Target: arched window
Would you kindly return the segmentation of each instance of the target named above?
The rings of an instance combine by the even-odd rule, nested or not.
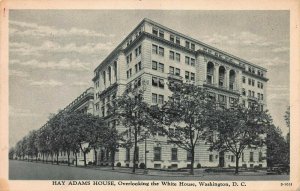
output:
[[[114,71],[115,79],[117,82],[117,61],[114,61]]]
[[[111,66],[109,66],[108,69],[108,76],[109,84],[111,84]]]
[[[236,74],[234,70],[230,70],[229,77],[229,89],[232,90],[234,89],[235,82]]]
[[[208,62],[207,65],[207,79],[206,79],[208,84],[213,84],[214,65],[212,62]]]
[[[225,85],[225,70],[224,66],[220,66],[219,69],[219,82],[218,82],[220,87],[224,87]]]

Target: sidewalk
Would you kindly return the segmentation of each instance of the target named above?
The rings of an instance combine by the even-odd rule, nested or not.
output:
[[[94,170],[113,172],[120,173],[132,174],[150,176],[174,177],[179,177],[188,176],[199,177],[210,176],[219,175],[240,176],[255,176],[266,175],[266,171],[261,170],[256,172],[250,171],[240,171],[238,175],[235,175],[234,172],[228,171],[230,172],[205,172],[206,168],[195,168],[194,171],[194,176],[189,173],[190,169],[179,170],[147,169],[147,170],[146,174],[145,171],[146,170],[137,168],[135,173],[132,173],[132,168],[120,167],[114,167],[113,171],[111,166],[79,166],[71,165],[68,167],[77,168],[82,168]],[[67,166],[69,165],[61,163],[57,166]],[[58,164],[54,163],[49,162],[44,164],[49,164],[56,165]],[[37,163],[41,163],[43,164],[41,161],[37,161]],[[31,162],[36,163],[36,161]]]

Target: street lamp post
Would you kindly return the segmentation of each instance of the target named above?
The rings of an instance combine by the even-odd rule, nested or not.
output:
[[[145,132],[145,136],[146,134],[145,139],[145,165],[144,174],[147,174],[148,173],[147,166],[147,152],[148,154],[147,147],[147,140],[148,132]]]

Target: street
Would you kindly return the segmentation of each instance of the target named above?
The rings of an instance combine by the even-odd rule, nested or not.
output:
[[[246,175],[246,174],[241,175],[227,174],[223,173],[223,174],[200,173],[193,176],[191,175],[185,175],[175,172],[170,172],[168,173],[156,170],[149,170],[149,175],[144,175],[142,169],[138,169],[136,174],[131,174],[131,169],[123,168],[117,169],[113,171],[109,167],[89,168],[60,165],[56,165],[41,163],[12,160],[9,161],[9,176],[10,180],[204,180],[209,181],[214,180],[225,181],[234,180],[238,181],[269,180],[289,180],[289,175],[274,175],[250,174]]]

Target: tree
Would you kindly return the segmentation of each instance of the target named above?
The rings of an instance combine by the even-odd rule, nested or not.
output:
[[[215,111],[215,117],[214,121],[215,125],[211,126],[208,132],[209,138],[208,140],[211,144],[210,149],[213,150],[228,152],[228,151],[235,155],[235,160],[236,164],[235,169],[235,173],[238,174],[239,166],[239,160],[245,148],[250,147],[259,147],[263,146],[266,129],[271,123],[271,119],[267,111],[261,111],[258,106],[258,104],[253,104],[251,107],[247,108],[240,104],[236,102],[231,107],[227,108],[220,108]]]
[[[192,157],[188,159],[191,161],[190,172],[192,174],[194,174],[195,149],[200,140],[203,136],[204,130],[210,126],[210,115],[214,108],[214,104],[212,100],[208,98],[208,95],[206,90],[200,87],[191,84],[179,83],[171,83],[170,88],[173,94],[165,104],[161,108],[157,107],[152,107],[151,115],[155,124],[153,126],[157,128],[156,130],[164,132],[165,136],[166,134],[170,140],[181,148],[187,151]]]
[[[279,127],[274,127],[276,126],[272,125],[267,129],[266,143],[267,149],[267,163],[268,167],[272,167],[277,164],[282,164],[289,165],[289,143],[285,140]]]
[[[286,137],[287,139],[288,145],[290,142],[290,106],[288,106],[287,111],[285,113],[284,117],[289,131],[288,132]]]
[[[116,150],[117,152],[120,144],[120,140],[123,140],[123,134],[119,134],[119,133],[115,127],[110,127],[112,128],[106,128],[106,130],[104,132],[102,142],[103,140],[102,144],[105,148],[109,150],[111,154],[111,165],[113,170],[114,170],[115,156]]]
[[[44,163],[45,155],[49,153],[49,148],[47,142],[47,138],[48,138],[46,130],[46,127],[44,126],[37,131],[36,147],[38,148],[38,152],[42,154],[42,160]]]
[[[13,147],[9,149],[9,159],[12,160],[14,159],[16,152],[15,153],[15,148]]]
[[[147,103],[143,101],[143,91],[136,90],[131,92],[126,92],[121,96],[115,100],[112,110],[126,129],[126,133],[128,134],[128,138],[126,142],[127,147],[134,147],[133,168],[132,172],[135,173],[137,157],[138,153],[137,152],[137,143],[145,139],[144,133],[145,135],[146,128],[149,123],[148,113],[149,107]]]
[[[35,157],[37,162],[38,153],[38,149],[36,145],[37,140],[38,136],[37,131],[34,130],[30,132],[29,133],[27,140],[26,148],[28,157],[30,156],[31,158]]]

